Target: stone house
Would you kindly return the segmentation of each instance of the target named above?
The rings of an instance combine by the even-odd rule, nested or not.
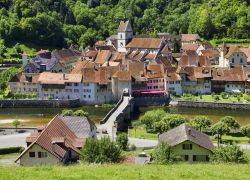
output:
[[[56,115],[48,124],[45,128],[37,133],[30,136],[26,138],[28,146],[20,155],[15,162],[19,162],[20,165],[25,166],[55,165],[66,164],[75,162],[79,161],[80,151],[84,144],[86,138],[96,138],[96,127],[94,123],[85,117],[65,117]]]
[[[240,48],[236,47],[230,47],[228,52],[225,56],[225,61],[228,61],[229,66],[240,65],[246,66],[248,61],[248,59],[246,55]]]
[[[209,155],[211,155],[212,154],[214,150],[214,146],[209,136],[201,132],[196,130],[190,126],[186,125],[187,124],[183,124],[179,126],[164,133],[159,135],[159,143],[166,143],[170,145],[171,146],[174,153],[175,154],[181,157],[183,161],[192,162],[204,162],[209,161]]]

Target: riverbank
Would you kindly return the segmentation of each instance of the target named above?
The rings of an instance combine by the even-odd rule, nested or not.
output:
[[[197,101],[181,100],[177,100],[175,104],[176,106],[183,107],[201,108],[219,108],[232,109],[249,110],[250,110],[250,103],[236,103],[218,102],[209,102]]]
[[[81,104],[79,99],[75,99],[63,100],[62,99],[58,100],[37,100],[26,99],[22,100],[0,100],[0,108],[74,108],[81,107]]]

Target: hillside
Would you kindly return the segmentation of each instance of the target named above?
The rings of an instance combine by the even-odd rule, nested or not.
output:
[[[221,165],[201,164],[193,165],[183,164],[178,165],[168,165],[164,166],[160,165],[136,166],[134,165],[130,166],[126,165],[82,165],[62,167],[11,167],[11,172],[9,167],[0,167],[0,179],[23,179],[30,180],[37,179],[37,180],[46,178],[49,179],[104,179],[112,180],[111,179],[127,180],[140,179],[146,180],[147,179],[206,179],[210,180],[213,179],[231,179],[232,177],[236,180],[249,179],[249,165]]]
[[[198,33],[206,39],[216,39],[228,37],[234,39],[248,39],[250,36],[250,0],[153,0],[55,0],[0,0],[0,37],[7,42],[11,41],[20,42],[29,42],[42,45],[47,45],[59,47],[65,47],[74,44],[84,48],[89,45],[93,45],[96,40],[100,40],[117,32],[118,22],[126,17],[130,19],[137,34],[147,34],[153,36],[158,32],[168,32],[176,34],[183,33]]]

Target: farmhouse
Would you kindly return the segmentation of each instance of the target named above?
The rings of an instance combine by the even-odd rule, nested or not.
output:
[[[169,132],[164,133],[159,136],[159,143],[163,142],[169,144],[176,155],[180,155],[183,159],[185,161],[191,162],[202,161],[209,161],[209,155],[211,155],[214,149],[214,146],[209,136],[185,124],[181,125],[168,131]]]
[[[52,165],[65,164],[75,162],[79,159],[80,151],[84,143],[86,138],[96,138],[96,127],[94,123],[85,117],[67,117],[56,115],[49,123],[47,126],[37,133],[32,133],[30,137],[27,137],[26,141],[28,146],[20,155],[15,162],[20,162],[20,165],[26,166],[43,165]]]

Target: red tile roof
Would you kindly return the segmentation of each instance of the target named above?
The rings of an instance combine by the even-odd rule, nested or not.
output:
[[[196,41],[198,37],[199,40],[199,35],[197,34],[182,34],[181,37],[181,41],[183,42]]]
[[[215,70],[214,70],[212,74],[213,78],[212,80],[217,81],[226,81],[241,82],[246,80],[246,79],[243,66],[239,65],[236,65],[230,68],[219,68]]]
[[[157,49],[161,48],[162,39],[158,38],[134,38],[127,44],[126,48],[131,48],[148,49]]]
[[[74,147],[74,143],[79,141],[79,139],[60,118],[57,114],[49,123],[46,127],[39,135],[36,140],[25,149],[17,159],[16,161],[18,161],[32,146],[36,144],[40,146],[59,159],[62,160],[66,153],[68,149],[70,149],[74,151],[79,154],[80,154],[80,150],[75,146]],[[60,145],[62,138],[64,141],[63,146]],[[60,138],[60,143],[55,142],[55,139],[59,140]],[[84,143],[84,139],[82,139],[81,142]],[[53,142],[54,144],[54,149],[53,146]]]

